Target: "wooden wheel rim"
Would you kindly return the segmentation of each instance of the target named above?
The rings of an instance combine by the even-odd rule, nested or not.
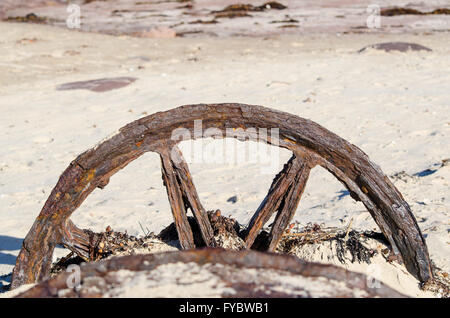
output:
[[[180,180],[179,175],[187,167],[173,164],[168,156],[178,142],[171,139],[173,131],[177,128],[187,128],[194,139],[194,120],[202,120],[202,131],[214,127],[225,133],[227,128],[279,128],[279,146],[291,150],[294,156],[281,172],[286,174],[275,179],[267,197],[251,220],[246,240],[250,248],[254,237],[273,213],[278,210],[276,222],[281,228],[292,218],[312,167],[320,165],[329,171],[345,185],[354,199],[362,201],[392,246],[393,252],[402,258],[409,272],[424,283],[432,277],[430,261],[425,241],[409,206],[400,193],[376,164],[371,162],[366,154],[357,147],[312,121],[287,113],[260,106],[240,104],[200,104],[187,105],[141,118],[123,127],[113,136],[78,156],[63,173],[25,239],[14,269],[12,279],[12,288],[44,279],[48,274],[51,266],[53,250],[56,244],[70,244],[76,241],[80,231],[69,221],[70,216],[96,187],[104,188],[112,175],[146,152],[153,151],[160,154],[163,167],[163,178],[168,191],[176,224],[187,224],[182,210],[174,211],[182,206],[181,200],[191,180]],[[209,221],[205,221],[204,210],[200,205],[195,216],[204,225],[201,229],[207,245],[213,245],[206,240],[211,237]],[[290,192],[277,197],[274,203],[267,208],[267,202],[276,195],[277,187],[284,189],[280,184],[289,185]],[[177,227],[181,242],[186,242],[184,248],[190,248],[190,227],[185,234]],[[191,207],[200,204],[194,188],[194,197],[190,198]],[[268,143],[274,143],[268,138]]]

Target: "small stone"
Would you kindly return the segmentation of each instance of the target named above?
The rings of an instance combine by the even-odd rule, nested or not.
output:
[[[233,204],[237,202],[238,200],[237,196],[235,196],[237,195],[233,196],[227,199],[227,203],[228,202],[234,203]]]

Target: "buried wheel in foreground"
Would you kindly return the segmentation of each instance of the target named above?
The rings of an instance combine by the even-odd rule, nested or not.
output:
[[[312,168],[320,164],[345,185],[353,198],[364,204],[391,245],[392,252],[401,258],[409,271],[422,282],[426,282],[432,278],[431,265],[425,241],[410,208],[400,193],[384,174],[378,166],[371,162],[365,153],[355,146],[312,121],[287,113],[259,106],[239,104],[202,104],[183,106],[144,117],[121,128],[116,135],[78,156],[63,173],[25,239],[13,272],[11,288],[15,288],[26,283],[33,283],[47,278],[51,269],[53,250],[60,243],[86,260],[92,260],[100,236],[90,231],[77,228],[70,220],[70,216],[94,189],[105,187],[112,175],[146,152],[151,151],[159,153],[162,165],[162,172],[181,246],[185,249],[195,248],[192,230],[185,213],[189,207],[192,211],[206,246],[215,246],[211,225],[200,201],[187,165],[177,145],[181,140],[174,137],[174,132],[181,132],[183,139],[207,137],[211,127],[216,133],[209,135],[214,138],[233,137],[243,140],[263,140],[271,144],[291,150],[293,155],[273,181],[267,195],[251,219],[245,233],[246,248],[251,248],[258,233],[273,214],[277,213],[269,236],[268,251],[274,250],[283,232],[293,218]],[[269,131],[277,128],[278,135],[260,135],[260,131]],[[202,121],[200,132],[195,130],[197,119]]]
[[[193,250],[117,257],[93,263],[82,264],[79,272],[78,285],[73,272],[64,272],[46,281],[19,295],[18,297],[166,297],[237,297],[241,298],[252,297],[397,297],[406,297],[382,283],[362,274],[349,271],[337,266],[306,262],[291,256],[246,250],[241,251],[207,248]]]

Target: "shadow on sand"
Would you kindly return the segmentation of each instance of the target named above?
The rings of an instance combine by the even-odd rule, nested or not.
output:
[[[8,251],[19,250],[22,246],[23,239],[9,236],[0,235],[0,264],[14,265],[16,261],[16,256],[4,253],[1,252],[3,251]]]

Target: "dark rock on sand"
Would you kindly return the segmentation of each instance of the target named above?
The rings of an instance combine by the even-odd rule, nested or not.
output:
[[[129,77],[117,77],[115,78],[105,78],[93,80],[85,81],[72,82],[63,84],[58,86],[56,90],[64,90],[85,89],[90,90],[96,92],[104,92],[124,87],[134,82],[137,78]]]
[[[381,16],[388,16],[409,15],[436,15],[440,14],[441,15],[450,14],[450,9],[446,8],[440,8],[427,12],[423,12],[415,9],[409,8],[405,8],[396,7],[392,8],[382,9],[380,13]]]
[[[386,52],[395,51],[403,52],[412,51],[433,51],[429,48],[418,44],[413,43],[401,42],[387,42],[385,43],[380,43],[367,46],[363,48],[358,51],[360,53],[367,50],[367,49],[371,49],[382,50]]]

